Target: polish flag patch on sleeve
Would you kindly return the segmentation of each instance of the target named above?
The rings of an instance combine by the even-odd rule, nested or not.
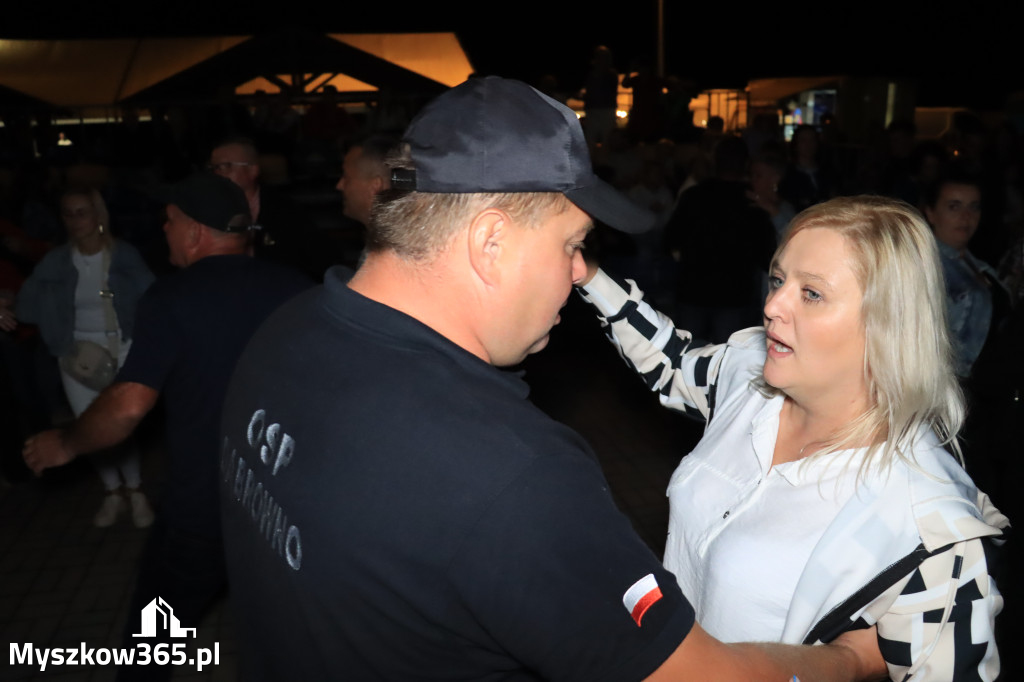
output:
[[[662,598],[662,593],[656,579],[653,574],[648,574],[631,586],[623,595],[623,604],[639,627],[644,615],[650,607]]]

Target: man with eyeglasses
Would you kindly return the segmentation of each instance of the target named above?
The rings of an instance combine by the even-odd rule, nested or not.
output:
[[[259,177],[260,173],[258,152],[251,141],[241,138],[237,138],[226,141],[211,152],[208,168],[215,173],[229,179],[242,188],[249,203],[251,215],[255,218],[259,215],[260,199]]]
[[[207,168],[214,173],[231,180],[244,191],[256,227],[251,246],[252,254],[259,258],[274,261],[300,270],[316,282],[322,281],[325,270],[340,260],[340,252],[314,226],[306,214],[287,196],[262,186],[260,182],[261,169],[259,153],[254,143],[246,137],[228,138],[212,150]]]

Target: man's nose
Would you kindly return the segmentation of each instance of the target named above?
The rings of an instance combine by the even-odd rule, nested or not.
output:
[[[574,284],[578,283],[586,277],[587,271],[587,266],[581,250],[576,250],[573,255],[572,266],[572,280]]]

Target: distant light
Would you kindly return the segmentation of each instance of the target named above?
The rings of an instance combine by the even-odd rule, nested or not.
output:
[[[627,112],[623,110],[617,110],[616,113],[616,117],[620,119],[626,119],[628,116],[628,112]]]
[[[701,123],[702,126],[705,127],[707,126],[707,121],[705,118]]]

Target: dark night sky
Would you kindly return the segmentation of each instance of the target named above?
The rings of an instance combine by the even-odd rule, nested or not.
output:
[[[666,0],[666,59],[669,72],[695,79],[700,87],[739,87],[757,77],[848,74],[919,78],[921,105],[964,105],[1000,109],[1010,93],[1024,88],[1024,71],[1020,51],[1022,25],[1010,8],[1016,3],[967,3],[840,0],[789,10],[779,1],[743,11],[736,2]],[[312,0],[283,0],[281,13],[258,9],[263,3],[229,3],[222,0],[165,2],[108,0],[89,3],[37,2],[5,7],[0,22],[0,38],[113,37],[248,34],[282,26],[298,26],[329,32],[456,31],[477,70],[535,82],[542,73],[555,73],[565,90],[580,86],[593,45],[606,44],[613,49],[619,69],[626,69],[632,56],[656,54],[656,0],[628,0],[601,14],[592,3],[529,0],[477,3],[474,9],[456,11],[453,7],[474,7],[463,3],[370,1],[364,10],[351,2],[337,2],[315,9]]]

